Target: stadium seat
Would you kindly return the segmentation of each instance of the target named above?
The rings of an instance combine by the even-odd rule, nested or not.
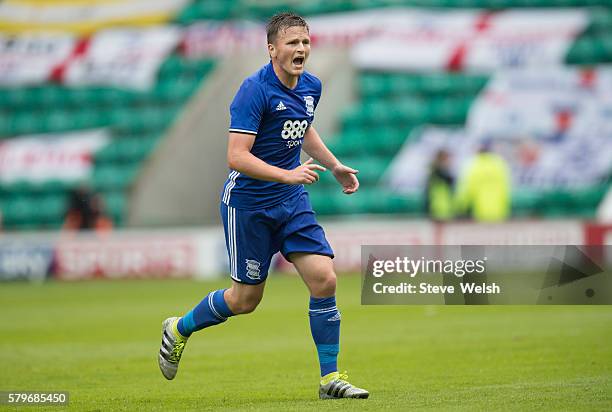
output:
[[[124,189],[131,184],[136,173],[137,163],[133,164],[123,165],[112,164],[101,166],[95,169],[92,181],[95,190],[100,191],[112,189],[115,190]]]
[[[102,193],[103,207],[107,214],[111,217],[115,225],[121,225],[124,220],[124,215],[126,211],[126,205],[127,203],[125,194],[121,191],[107,191]]]
[[[41,223],[38,219],[37,213],[39,209],[38,201],[36,197],[22,195],[12,199],[8,199],[2,203],[3,215],[3,222],[6,227],[10,229],[14,225],[37,224]]]
[[[41,224],[46,225],[52,224],[63,221],[67,206],[67,197],[64,193],[58,192],[39,198],[39,207],[35,217]]]

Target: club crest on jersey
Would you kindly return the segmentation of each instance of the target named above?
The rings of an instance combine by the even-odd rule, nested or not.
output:
[[[254,280],[260,280],[260,267],[261,263],[255,260],[249,259],[245,259],[246,265],[246,269],[247,271],[246,276],[251,279]]]
[[[314,98],[311,96],[304,96],[305,105],[306,107],[306,111],[309,116],[313,116],[314,114]]]

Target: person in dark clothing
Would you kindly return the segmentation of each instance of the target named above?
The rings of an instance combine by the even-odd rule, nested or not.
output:
[[[104,231],[112,228],[112,221],[104,214],[102,201],[99,195],[92,193],[86,186],[81,186],[76,188],[69,193],[69,200],[63,227],[64,230],[89,230]]]
[[[425,199],[426,210],[429,217],[435,221],[448,221],[454,217],[454,190],[455,180],[449,170],[450,154],[445,150],[441,148],[436,154],[431,166],[430,172],[426,182]]]

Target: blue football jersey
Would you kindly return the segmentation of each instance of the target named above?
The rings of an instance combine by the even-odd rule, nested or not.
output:
[[[251,153],[268,164],[288,170],[294,169],[300,165],[300,154],[305,132],[314,119],[314,113],[321,94],[321,83],[318,78],[306,71],[301,75],[295,88],[291,89],[282,84],[275,74],[271,62],[243,82],[230,106],[230,126],[229,131],[256,135]],[[227,205],[240,209],[259,209],[272,206],[304,191],[303,185],[292,185],[255,179],[231,169],[221,193],[221,201]]]

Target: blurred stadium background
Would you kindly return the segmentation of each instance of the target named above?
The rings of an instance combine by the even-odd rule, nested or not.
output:
[[[190,279],[223,279],[228,265],[218,211],[219,192],[228,172],[225,159],[229,103],[243,78],[268,62],[263,24],[274,12],[291,10],[307,16],[314,46],[307,69],[323,79],[324,89],[314,125],[342,161],[360,170],[361,190],[354,196],[344,196],[327,173],[307,190],[337,254],[335,265],[341,275],[359,272],[361,244],[612,244],[612,5],[609,0],[129,0],[0,0],[0,280],[58,280],[36,287],[27,283],[0,284],[2,314],[21,323],[7,327],[4,348],[27,358],[10,357],[1,388],[58,389],[82,387],[81,408],[156,409],[166,396],[147,353],[156,351],[158,322],[172,309],[181,314],[209,288]],[[358,279],[343,275],[347,320],[347,341],[364,344],[344,354],[362,376],[369,374],[363,359],[401,374],[422,375],[424,382],[400,382],[379,370],[371,375],[373,389],[404,388],[411,396],[388,392],[394,403],[375,406],[404,408],[414,402],[421,408],[483,409],[573,409],[570,399],[580,399],[586,410],[606,410],[610,405],[610,309],[564,308],[548,311],[525,308],[457,309],[445,308],[360,308]],[[442,223],[429,220],[425,207],[425,187],[431,161],[441,147],[451,152],[451,172],[456,178],[482,142],[492,142],[511,169],[511,213],[507,220],[484,224],[461,216]],[[264,303],[261,315],[234,323],[262,341],[266,351],[283,354],[284,365],[246,350],[257,367],[305,369],[314,359],[301,359],[264,335],[283,334],[292,345],[311,348],[306,333],[260,316],[291,316],[301,322],[304,308],[286,309],[283,302],[307,297],[300,285],[279,278],[277,296]],[[208,400],[217,408],[260,407],[248,394],[282,400],[275,407],[317,407],[311,403],[294,404],[291,388],[280,394],[258,375],[249,391],[227,402],[221,385],[243,377],[236,371],[227,371],[227,376],[209,384]],[[241,349],[239,332],[213,332],[209,343],[221,354],[210,362],[219,370]],[[69,209],[78,206],[84,189],[97,214],[109,217],[94,230],[78,231]],[[199,389],[194,381],[184,380],[184,393],[173,393],[176,409],[202,408],[190,394]],[[490,347],[499,348],[486,358],[501,368],[469,370],[479,353]],[[60,281],[143,277],[152,280],[66,283]],[[488,380],[497,384],[471,393],[463,383]],[[111,329],[118,324],[133,332],[129,342],[120,339]],[[137,371],[117,363],[111,348],[118,349]],[[544,364],[553,359],[570,359],[562,372]],[[207,365],[194,354],[186,376]],[[296,383],[300,398],[311,399],[311,387]],[[396,327],[404,318],[414,322],[417,332]],[[275,263],[277,273],[291,270],[280,257]],[[531,381],[544,395],[528,398]],[[60,332],[75,327],[83,333],[69,337]],[[376,356],[367,347],[379,344],[385,349]],[[74,354],[60,365],[48,359]],[[541,384],[560,376],[568,381],[557,384]],[[50,379],[57,377],[64,387],[56,388]],[[183,282],[151,279],[186,278]],[[567,355],[578,346],[581,354]]]
[[[309,190],[313,206],[324,222],[337,251],[339,271],[357,269],[360,243],[587,244],[608,241],[612,161],[612,8],[607,0],[512,0],[222,1],[7,1],[0,2],[0,200],[3,234],[0,252],[0,278],[123,276],[210,276],[225,272],[226,261],[218,216],[218,192],[227,174],[225,156],[229,101],[243,78],[267,62],[263,21],[277,10],[293,10],[309,17],[314,46],[309,68],[325,82],[324,96],[317,112],[317,128],[344,163],[360,169],[361,190],[357,196],[343,196],[328,172]],[[509,163],[512,175],[510,220],[492,225],[479,225],[460,218],[442,225],[428,222],[424,196],[429,165],[437,149],[446,148],[451,154],[451,172],[457,177],[479,144],[490,140]],[[75,200],[75,189],[85,187],[95,195],[95,211],[108,216],[105,237],[57,237],[58,229],[72,227],[66,213]]]

